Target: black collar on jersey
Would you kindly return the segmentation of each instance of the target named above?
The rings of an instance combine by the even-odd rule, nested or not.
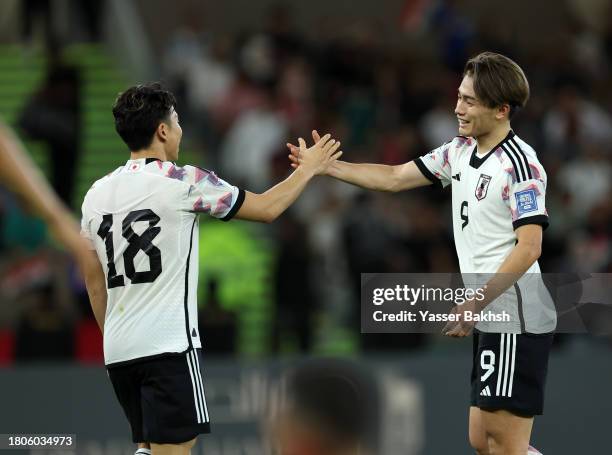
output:
[[[145,164],[148,164],[156,161],[160,161],[161,163],[161,160],[157,158],[146,158]]]
[[[515,134],[511,129],[506,137],[500,142],[491,149],[487,154],[482,157],[477,157],[477,151],[478,145],[475,146],[470,159],[470,166],[476,169],[478,169],[495,150],[511,139]]]

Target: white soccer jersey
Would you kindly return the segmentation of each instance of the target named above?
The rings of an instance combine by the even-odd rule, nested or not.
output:
[[[138,359],[173,353],[182,353],[190,349],[202,347],[198,330],[196,293],[198,276],[198,214],[203,213],[228,221],[238,210],[244,199],[244,192],[220,179],[214,173],[192,166],[179,167],[170,162],[144,158],[130,161],[94,184],[85,197],[82,207],[82,235],[92,242],[107,278],[108,297],[104,331],[104,352],[106,365],[114,366]]]
[[[493,274],[497,271],[516,243],[515,229],[526,224],[539,224],[546,228],[548,224],[548,216],[545,206],[546,174],[533,149],[511,131],[506,138],[485,155],[478,158],[475,139],[460,136],[414,161],[428,179],[444,188],[452,183],[453,232],[461,273],[466,274]],[[551,332],[556,326],[556,314],[553,303],[541,279],[539,265],[537,260],[517,283],[486,308],[498,314],[506,310],[512,319],[509,323],[497,322],[479,322],[475,328],[487,332],[515,332],[542,333]]]

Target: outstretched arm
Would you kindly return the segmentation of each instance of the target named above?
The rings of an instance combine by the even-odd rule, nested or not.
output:
[[[86,241],[80,237],[78,224],[69,212],[67,208],[59,199],[27,155],[22,144],[9,128],[0,122],[0,181],[5,182],[7,187],[19,195],[30,207],[32,211],[43,218],[59,241],[63,243],[75,256],[80,264],[84,260],[88,250]]]
[[[299,139],[301,153],[306,157],[299,168],[294,171],[288,178],[261,194],[246,192],[244,201],[235,218],[255,221],[272,222],[292,204],[302,192],[312,177],[325,173],[342,153],[337,151],[341,143],[329,138],[329,134],[316,141],[314,145],[307,150],[304,139]]]
[[[422,174],[413,161],[400,165],[362,164],[352,163],[341,161],[335,161],[327,170],[325,174],[348,183],[364,188],[378,191],[397,192],[423,186],[430,185],[432,182]],[[289,157],[292,162],[292,167],[299,169],[304,158],[304,154],[300,153],[300,149],[294,145],[287,143],[290,153]],[[316,130],[312,132],[315,142],[319,137]]]
[[[399,165],[388,165],[361,163],[361,164],[338,161],[331,166],[327,174],[332,177],[364,188],[378,191],[397,192],[411,189],[423,186],[430,185],[431,181],[424,177],[413,161]]]

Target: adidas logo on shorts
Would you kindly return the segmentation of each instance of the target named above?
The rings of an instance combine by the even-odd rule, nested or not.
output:
[[[491,392],[489,387],[488,385],[481,391],[480,396],[491,396]]]

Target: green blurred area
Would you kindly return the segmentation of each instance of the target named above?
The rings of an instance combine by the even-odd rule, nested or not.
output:
[[[258,225],[239,221],[225,223],[207,218],[201,217],[199,247],[200,261],[198,299],[201,308],[208,300],[206,283],[211,277],[218,281],[219,300],[223,308],[233,311],[237,315],[239,328],[238,348],[241,353],[251,355],[267,352],[268,341],[266,335],[270,329],[273,311],[271,289],[271,274],[274,255],[270,243],[262,234]]]

